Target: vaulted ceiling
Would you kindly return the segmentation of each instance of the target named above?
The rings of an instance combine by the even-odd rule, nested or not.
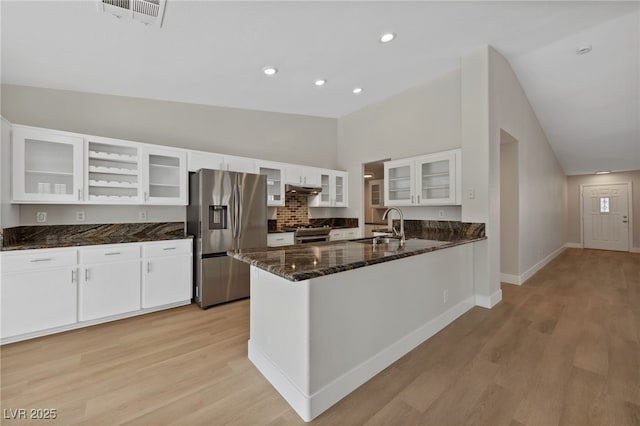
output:
[[[633,2],[510,2],[369,2],[365,1],[229,2],[168,0],[162,27],[146,26],[96,11],[97,1],[1,1],[2,28],[2,83],[339,118],[459,67],[461,56],[483,45],[492,45],[511,62],[567,175],[606,170],[640,169],[639,3]],[[377,38],[387,30],[398,35],[392,43],[382,44]],[[588,55],[576,56],[575,48],[587,44],[593,48]],[[276,66],[279,72],[270,78],[261,73],[265,66]],[[328,80],[322,88],[313,84],[319,77]],[[363,87],[363,93],[353,95],[354,87]]]

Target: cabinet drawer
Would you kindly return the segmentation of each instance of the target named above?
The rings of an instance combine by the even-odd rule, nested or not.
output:
[[[350,229],[346,229],[344,232],[344,238],[347,239],[354,239],[358,238],[358,228],[354,228]]]
[[[104,263],[136,259],[140,258],[140,246],[136,244],[137,245],[111,245],[103,247],[80,249],[80,263],[87,264]]]
[[[294,233],[273,233],[267,235],[267,245],[270,247],[274,247],[290,245],[294,245]]]
[[[176,240],[172,241],[158,242],[149,243],[145,243],[142,245],[143,251],[143,257],[147,258],[150,257],[171,256],[180,255],[188,255],[192,253],[192,240]]]
[[[77,249],[55,249],[33,250],[28,250],[18,253],[3,253],[1,257],[3,273],[25,271],[31,271],[35,269],[52,268],[75,265],[77,262]]]

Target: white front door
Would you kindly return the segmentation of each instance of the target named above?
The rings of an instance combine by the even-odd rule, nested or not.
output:
[[[627,184],[610,184],[612,185],[583,186],[583,223],[584,247],[589,248],[609,250],[629,251],[629,221]]]

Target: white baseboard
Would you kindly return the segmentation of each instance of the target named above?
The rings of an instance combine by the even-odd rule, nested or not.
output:
[[[522,283],[521,281],[521,277],[517,275],[501,273],[501,282],[506,283],[517,285],[521,285]]]
[[[498,290],[491,295],[490,296],[478,295],[475,296],[475,305],[485,308],[490,309],[499,303],[502,299],[502,291]]]
[[[568,243],[556,250],[544,258],[539,262],[520,275],[505,274],[501,274],[501,282],[517,285],[521,285],[525,283],[528,279],[545,266],[561,253],[568,247],[574,247],[574,243]],[[582,248],[580,243],[580,248]],[[478,304],[480,306],[484,305]]]
[[[640,253],[640,247],[631,247],[630,250],[631,253]]]
[[[566,248],[577,248],[581,249],[584,248],[582,243],[567,243],[563,246]]]
[[[260,348],[249,339],[248,352],[249,358],[256,367],[279,392],[304,421],[310,421],[417,346],[431,337],[473,307],[475,298],[471,296],[392,344],[311,395],[306,394],[294,384],[292,380],[266,356]]]
[[[154,312],[192,304],[191,300],[184,300],[186,301],[176,302],[170,304],[158,306],[151,308],[147,308],[97,319],[78,322],[71,324],[19,335],[3,338],[0,339],[0,345],[12,343],[62,332],[68,331],[104,323],[118,320]]]

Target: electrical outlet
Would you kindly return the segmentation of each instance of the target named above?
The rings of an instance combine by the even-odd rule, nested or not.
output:
[[[45,223],[47,219],[47,213],[45,212],[37,212],[36,215],[36,222],[39,223]]]
[[[448,299],[448,290],[444,290],[443,293],[443,304],[447,303]]]
[[[139,213],[139,220],[147,220],[148,218],[148,214],[146,210],[140,210]]]
[[[439,210],[438,213],[438,217],[440,218],[444,218],[444,210]]]
[[[475,199],[475,189],[471,188],[469,189],[467,189],[467,198],[470,199]]]
[[[85,219],[85,212],[83,211],[76,211],[76,221],[84,221]]]

